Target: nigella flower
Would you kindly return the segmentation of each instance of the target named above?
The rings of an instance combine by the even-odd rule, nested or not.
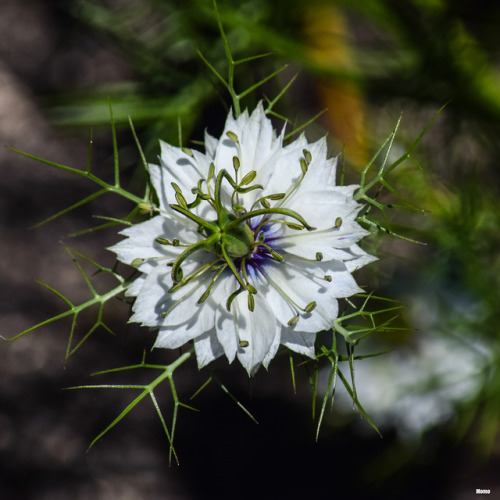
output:
[[[131,320],[159,330],[154,347],[177,348],[192,340],[200,368],[224,354],[231,363],[236,356],[249,373],[254,373],[262,363],[266,368],[281,344],[308,357],[315,357],[314,345],[317,332],[331,328],[338,314],[338,298],[348,297],[361,291],[350,273],[375,259],[356,244],[367,233],[355,220],[361,206],[354,201],[353,194],[358,186],[335,186],[336,159],[328,159],[325,139],[309,144],[303,136],[283,147],[283,134],[277,136],[261,105],[250,115],[246,111],[235,119],[230,113],[220,140],[205,134],[205,153],[161,143],[160,165],[148,165],[151,181],[158,198],[157,216],[120,232],[128,238],[111,247],[121,262],[133,265],[142,273],[130,286],[127,293],[136,297]]]

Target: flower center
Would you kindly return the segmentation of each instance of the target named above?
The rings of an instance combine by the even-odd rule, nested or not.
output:
[[[246,174],[242,179],[238,180],[240,161],[238,157],[233,157],[234,178],[224,169],[220,171],[215,179],[215,165],[211,163],[207,179],[201,179],[191,191],[197,196],[194,201],[188,204],[179,186],[172,182],[177,203],[169,205],[173,210],[185,216],[198,225],[198,232],[204,237],[199,242],[187,246],[173,264],[171,273],[173,284],[169,292],[174,292],[192,280],[211,270],[215,272],[214,277],[198,302],[203,302],[209,295],[211,289],[217,280],[226,269],[230,270],[240,285],[237,291],[230,295],[226,304],[228,311],[234,298],[240,293],[248,291],[248,306],[251,311],[255,308],[253,295],[258,292],[250,282],[247,270],[247,265],[258,267],[261,262],[270,258],[281,263],[284,258],[270,245],[271,240],[266,241],[266,232],[263,228],[272,223],[284,224],[295,230],[315,230],[299,214],[280,205],[271,208],[270,200],[283,200],[295,190],[298,185],[292,186],[291,192],[272,194],[258,198],[248,212],[240,203],[241,195],[257,189],[264,189],[260,184],[252,184],[258,173],[253,170]],[[218,256],[211,264],[201,266],[187,276],[183,276],[182,265],[185,260],[199,250],[205,250]],[[217,214],[216,220],[206,221],[191,211],[203,201],[208,202]],[[231,197],[231,211],[222,204],[221,188],[224,180],[228,182],[233,190]],[[305,158],[301,159],[302,176],[299,180],[299,184],[307,171],[307,167],[311,160],[309,152],[304,151]],[[157,242],[167,244],[181,244],[176,240],[172,243],[158,237]],[[228,137],[239,145],[236,134],[227,132]],[[285,216],[295,220],[291,222],[274,216]]]

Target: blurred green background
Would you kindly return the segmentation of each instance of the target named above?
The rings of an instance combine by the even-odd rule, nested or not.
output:
[[[330,132],[332,155],[344,150],[350,183],[404,114],[392,154],[402,154],[440,107],[449,101],[418,147],[413,160],[394,172],[391,184],[426,213],[390,211],[379,220],[397,232],[426,243],[425,247],[390,237],[370,237],[363,246],[382,258],[357,277],[367,290],[404,302],[406,307],[396,326],[410,328],[410,332],[379,335],[364,346],[364,352],[394,347],[389,355],[356,363],[360,400],[385,437],[381,440],[341,393],[315,444],[306,376],[293,394],[285,355],[250,382],[237,366],[220,370],[221,376],[261,423],[256,426],[219,390],[212,386],[193,403],[202,414],[182,413],[176,442],[182,465],[168,468],[168,445],[152,407],[140,406],[88,454],[84,449],[130,400],[125,394],[60,391],[64,387],[80,383],[92,371],[138,362],[143,348],[150,348],[153,336],[133,327],[123,332],[127,308],[111,309],[108,319],[122,335],[95,334],[65,367],[63,360],[69,324],[57,325],[0,347],[0,497],[8,499],[100,498],[104,499],[311,498],[324,494],[340,498],[471,499],[479,487],[499,496],[500,340],[499,336],[500,242],[499,162],[500,156],[500,5],[495,1],[395,0],[345,1],[219,0],[220,13],[235,59],[272,51],[272,56],[237,67],[236,88],[241,91],[287,63],[287,68],[244,102],[251,109],[264,95],[272,99],[297,72],[298,77],[276,109],[299,126],[324,108],[328,110],[306,131],[310,141]],[[0,138],[4,144],[77,168],[85,168],[90,126],[94,129],[93,165],[99,175],[111,177],[112,153],[109,126],[109,98],[117,121],[121,165],[131,190],[140,185],[139,158],[126,120],[131,115],[149,161],[156,161],[158,138],[177,143],[179,118],[185,144],[202,139],[205,128],[218,136],[230,106],[229,96],[198,56],[197,49],[221,72],[227,71],[224,50],[210,0],[2,1],[0,12]],[[76,303],[87,295],[80,276],[57,240],[64,241],[109,266],[114,260],[104,248],[118,240],[115,230],[69,240],[65,235],[93,224],[92,214],[123,217],[132,207],[110,196],[36,230],[29,227],[91,193],[94,187],[3,150],[1,154],[0,219],[2,234],[0,249],[2,335],[10,336],[62,310],[59,301],[32,281],[37,278],[67,292]],[[186,400],[205,378],[192,365],[179,373],[179,390]],[[151,355],[161,363],[172,354],[155,352]],[[389,204],[393,198],[382,192],[379,199]],[[81,318],[82,329],[93,319]]]

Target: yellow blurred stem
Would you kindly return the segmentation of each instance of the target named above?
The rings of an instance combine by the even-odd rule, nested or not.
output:
[[[345,153],[350,163],[360,168],[368,162],[366,147],[365,119],[363,94],[356,83],[339,78],[330,77],[315,82],[318,94],[318,98],[327,110],[328,128],[344,147]],[[331,70],[351,70],[355,65],[349,44],[349,33],[342,12],[333,5],[324,5],[320,3],[306,4],[304,15],[304,26],[303,30],[305,47],[310,58],[320,67]]]

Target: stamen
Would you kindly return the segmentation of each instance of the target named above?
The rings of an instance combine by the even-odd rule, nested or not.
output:
[[[243,289],[248,289],[247,286],[242,279],[242,278],[236,268],[233,261],[228,255],[225,248],[225,244],[223,242],[221,245],[221,249],[223,256],[224,259],[228,265]]]
[[[255,304],[254,297],[252,293],[248,293],[248,308],[250,312],[253,312],[255,308]]]
[[[288,303],[293,310],[297,311],[306,311],[306,309],[301,307],[285,293],[285,291],[279,286],[260,268],[258,269],[267,280],[278,292]],[[296,317],[300,317],[298,313],[296,313]],[[297,319],[294,324],[299,320]],[[288,324],[290,325],[290,321]]]
[[[335,228],[340,228],[342,224],[342,219],[341,217],[337,217],[335,221]]]
[[[215,174],[215,167],[214,162],[211,162],[209,168],[207,179],[207,182],[210,182],[214,176]]]
[[[227,265],[224,265],[219,268],[217,273],[213,278],[210,284],[202,295],[198,301],[198,305],[205,301],[208,297],[210,293],[213,286],[222,273],[227,267]]]
[[[237,134],[231,131],[227,131],[226,134],[230,140],[236,143],[240,141],[239,140]]]
[[[300,164],[302,172],[305,175],[307,173],[308,169],[308,165],[306,161],[302,157],[300,160]]]
[[[267,249],[273,259],[279,262],[283,262],[284,260],[283,256],[270,247],[269,245],[263,243],[259,245]]]
[[[250,210],[251,211],[260,203],[266,207],[267,208],[271,207],[270,206],[267,200],[272,200],[274,201],[283,199],[285,195],[285,193],[277,193],[275,194],[269,195],[260,198],[255,201]]]
[[[249,280],[246,268],[246,258],[245,256],[242,260],[240,265],[241,271],[243,275],[244,281],[245,279],[246,289],[252,294],[257,294],[257,290],[249,281]]]
[[[173,244],[167,239],[161,238],[156,238],[155,241],[160,244],[163,245],[169,245]]]
[[[309,303],[304,309],[306,313],[310,313],[316,308],[317,304],[315,301],[313,301]]]
[[[135,258],[131,263],[130,265],[133,267],[137,267],[139,265],[144,262],[144,259],[142,258]]]
[[[183,152],[187,155],[193,157],[194,157],[194,155],[191,149],[190,149],[186,147],[182,147],[182,152]]]
[[[191,290],[177,300],[165,311],[161,313],[161,317],[164,318],[179,304],[198,290],[201,285],[200,283],[198,286],[194,286]],[[190,279],[198,277],[205,273],[212,266],[213,262],[212,262],[195,271],[195,272],[190,275]]]
[[[316,260],[318,261],[322,261],[323,259],[323,254],[321,252],[317,252],[316,255]]]
[[[305,160],[308,166],[310,164],[312,160],[312,156],[310,152],[308,150],[304,149],[303,148],[303,153]]]
[[[188,208],[186,200],[179,186],[174,182],[172,182],[171,185],[175,191],[175,197],[179,205],[186,209]]]
[[[301,158],[300,163],[302,174],[300,177],[287,191],[280,206],[295,192],[304,178],[307,172],[308,166],[305,160]]]
[[[277,193],[275,194],[271,194],[266,197],[272,200],[280,200],[284,198],[285,197],[285,193]]]
[[[249,346],[249,342],[245,340],[241,340],[239,343],[239,346],[243,348],[245,348]]]
[[[216,259],[211,262],[204,265],[196,269],[191,273],[184,278],[179,282],[173,285],[167,292],[172,293],[176,291],[187,284],[194,279],[199,277],[212,268],[219,261]]]
[[[289,325],[287,326],[295,326],[298,322],[300,318],[301,317],[297,314],[289,320],[287,324]]]
[[[233,156],[233,167],[235,171],[236,173],[240,167],[241,164],[239,158],[237,156]]]
[[[258,173],[254,170],[252,170],[244,176],[240,183],[238,187],[241,186],[248,184],[250,184],[255,178],[257,174]]]
[[[182,194],[178,192],[176,192],[175,195],[176,200],[178,204],[182,207],[187,210],[188,208],[188,206],[186,200]]]
[[[283,221],[283,223],[288,227],[295,230],[301,230],[305,229],[305,227],[301,225],[285,221]],[[282,221],[280,221],[278,222],[282,222]],[[274,220],[273,221],[274,223]]]
[[[324,277],[324,281],[325,280],[328,282],[332,282],[332,276],[330,275],[325,275]]]

